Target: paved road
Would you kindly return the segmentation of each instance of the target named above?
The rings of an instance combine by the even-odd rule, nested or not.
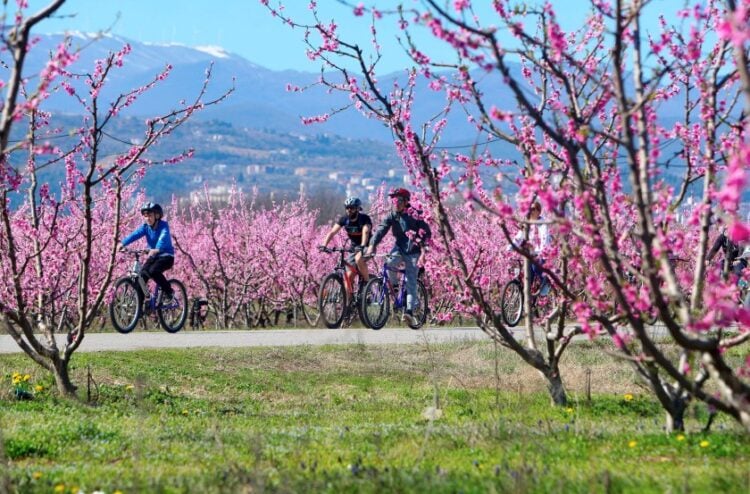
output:
[[[478,328],[433,328],[422,331],[398,328],[385,328],[379,331],[364,329],[342,329],[338,330],[318,329],[304,329],[236,331],[182,331],[173,335],[162,331],[134,332],[129,334],[109,333],[95,333],[87,334],[78,351],[88,352],[103,351],[127,351],[154,348],[227,347],[251,347],[308,345],[373,344],[406,344],[426,341],[433,342],[450,342],[483,339],[489,338]],[[0,353],[17,353],[21,350],[9,335],[0,335]]]
[[[308,345],[383,344],[407,344],[427,341],[431,343],[443,343],[487,339],[489,337],[476,327],[459,327],[457,328],[429,328],[423,331],[400,328],[387,328],[377,331],[366,329],[290,329],[268,330],[216,331],[181,331],[175,334],[171,334],[158,330],[144,332],[138,331],[129,334],[111,333],[88,333],[78,351],[88,352],[103,351],[128,351],[153,348],[230,347],[258,347]],[[0,354],[21,353],[20,349],[9,335],[0,335]],[[656,325],[650,328],[651,337],[667,336],[663,326]],[[516,327],[511,332],[517,340],[525,337],[524,328]],[[537,343],[544,341],[543,333],[537,332]],[[574,339],[588,339],[587,335],[578,335]],[[57,340],[62,341],[63,336]]]

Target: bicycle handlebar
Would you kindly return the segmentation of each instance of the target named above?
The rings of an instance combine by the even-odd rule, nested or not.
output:
[[[150,249],[123,249],[118,252],[125,254],[135,255],[135,256],[148,254],[149,250]]]
[[[351,253],[359,251],[363,251],[364,249],[363,247],[359,246],[353,248],[337,247],[329,247],[319,246],[319,250],[322,252],[329,253],[341,252],[346,253]]]

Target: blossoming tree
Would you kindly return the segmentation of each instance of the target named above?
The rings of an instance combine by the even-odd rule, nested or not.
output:
[[[8,69],[3,85],[4,95],[0,128],[0,259],[0,312],[8,332],[27,355],[54,375],[59,391],[65,395],[74,396],[75,388],[68,371],[71,358],[99,313],[111,283],[116,262],[116,250],[123,222],[131,217],[126,211],[131,208],[136,186],[146,169],[159,163],[150,158],[147,151],[204,106],[218,103],[226,94],[207,102],[204,97],[210,77],[210,70],[194,101],[180,104],[174,111],[146,120],[140,141],[121,154],[106,158],[101,155],[101,144],[109,125],[144,93],[169,75],[170,66],[148,83],[108,102],[102,100],[101,91],[112,71],[123,65],[129,46],[97,62],[91,72],[70,71],[77,58],[66,40],[59,45],[43,69],[34,77],[23,72],[26,53],[35,47],[30,35],[33,27],[56,11],[65,2],[56,0],[36,13],[26,15],[27,3],[20,1],[12,23],[4,23],[3,38],[6,44],[2,54]],[[43,109],[49,95],[56,91],[65,93],[80,104],[84,115],[80,127],[68,132],[53,126],[51,114]],[[56,184],[41,183],[37,171],[54,166],[64,166],[64,180],[56,194]],[[24,122],[28,122],[26,135],[15,143],[10,133]],[[71,146],[54,146],[49,142],[67,135],[73,135]],[[193,152],[187,149],[183,154],[169,158],[164,162],[179,163]],[[14,135],[24,134],[17,129]]]
[[[386,12],[352,5],[354,15],[372,15],[371,55],[355,40],[341,39],[336,22],[322,22],[315,2],[310,4],[315,21],[307,23],[285,18],[283,8],[261,1],[291,26],[304,28],[309,56],[324,65],[320,83],[332,91],[343,91],[366,117],[379,119],[393,131],[397,151],[430,210],[455,280],[454,288],[474,300],[473,310],[489,337],[511,348],[546,377],[554,403],[565,404],[566,396],[557,364],[574,334],[610,335],[621,355],[649,385],[668,414],[668,428],[682,429],[685,406],[694,397],[732,416],[750,429],[750,357],[747,352],[750,312],[738,303],[738,281],[705,262],[716,218],[721,216],[734,240],[748,240],[747,226],[737,219],[748,161],[742,94],[748,94],[746,53],[748,25],[747,3],[706,1],[661,17],[658,29],[646,33],[641,24],[649,2],[592,0],[586,22],[575,31],[564,32],[550,3],[514,5],[504,0],[493,1],[490,14],[478,15],[469,0],[446,3],[431,0]],[[445,203],[458,197],[495,227],[493,234],[500,250],[510,247],[526,264],[525,300],[531,300],[529,265],[541,270],[556,289],[556,308],[534,323],[527,307],[526,343],[517,342],[491,302],[491,287],[467,259],[471,244],[460,242]],[[376,70],[381,54],[377,25],[395,17],[404,32],[400,42],[414,62],[403,80],[381,81]],[[439,141],[456,117],[475,125],[479,142],[503,140],[516,146],[517,159],[498,158],[490,148],[461,154],[438,148]],[[430,89],[445,93],[445,107],[434,109],[435,119],[415,122],[418,80],[428,80]],[[538,228],[543,221],[553,237],[545,251],[535,252],[511,241],[516,232]],[[658,315],[670,339],[683,352],[675,357],[654,338],[646,321]],[[431,54],[417,44],[413,33],[423,27],[450,49]],[[531,203],[543,204],[543,220],[530,220]],[[659,115],[679,104],[681,118],[668,120]],[[516,187],[510,190],[492,177],[509,177]],[[540,347],[533,327],[543,327],[544,343]],[[503,99],[497,88],[509,89],[511,97]],[[458,166],[463,170],[458,179],[450,173]],[[577,324],[564,324],[569,311]],[[675,169],[683,171],[677,179],[669,173]],[[699,198],[688,208],[690,194]],[[329,119],[328,114],[307,121]]]

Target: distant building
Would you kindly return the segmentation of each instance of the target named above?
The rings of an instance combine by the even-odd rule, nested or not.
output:
[[[266,167],[265,165],[259,165],[255,164],[257,165],[248,165],[245,170],[247,175],[263,174],[267,172]]]
[[[196,204],[205,200],[207,195],[212,204],[224,204],[228,203],[230,198],[233,193],[242,192],[242,187],[233,187],[226,185],[217,185],[219,186],[210,187],[206,190],[202,189],[192,191],[190,194],[190,201],[192,204]]]

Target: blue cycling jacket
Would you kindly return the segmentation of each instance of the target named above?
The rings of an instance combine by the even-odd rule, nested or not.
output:
[[[160,219],[152,229],[146,222],[122,240],[122,245],[126,246],[145,236],[149,249],[157,249],[161,252],[157,256],[174,256],[174,248],[172,244],[168,223]]]

